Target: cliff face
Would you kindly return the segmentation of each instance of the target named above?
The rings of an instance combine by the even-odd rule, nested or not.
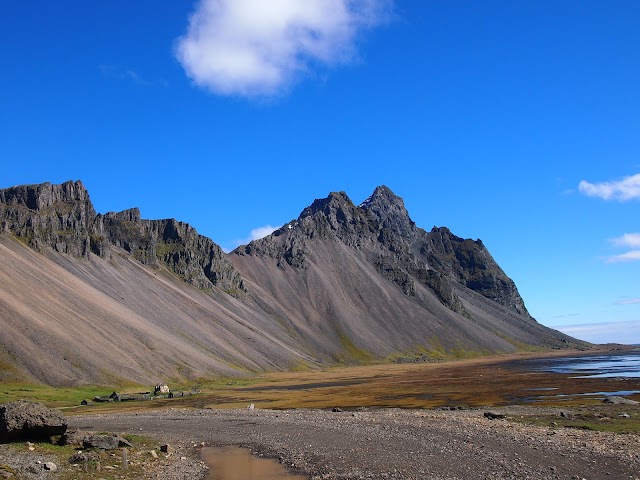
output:
[[[18,186],[0,191],[0,231],[12,234],[40,252],[46,247],[50,247],[56,251],[76,256],[88,257],[90,249],[90,234],[96,214],[87,191],[80,181],[55,185],[49,184]]]
[[[316,201],[302,212],[298,218],[281,228],[269,237],[251,243],[236,250],[233,254],[242,255],[269,256],[275,258],[281,267],[284,263],[296,268],[306,268],[310,241],[334,239],[351,248],[362,251],[381,276],[397,284],[406,296],[414,296],[416,282],[426,286],[449,308],[456,313],[465,314],[465,309],[454,290],[454,286],[463,286],[522,315],[530,317],[514,283],[498,265],[480,240],[463,239],[455,236],[446,228],[434,228],[430,233],[417,227],[409,216],[402,199],[385,186],[380,186],[362,205],[356,206],[344,192],[331,193],[327,198]]]
[[[160,220],[142,220],[138,208],[98,216],[81,181],[53,185],[48,183],[15,187],[0,191],[0,231],[11,233],[34,249],[41,251],[48,247],[58,252],[88,259],[90,251],[107,260],[111,255],[111,246],[123,248],[144,265],[164,265],[187,282],[201,289],[218,287],[230,293],[240,292],[245,289],[242,279],[219,247],[208,238],[198,234],[196,230],[187,224],[172,219]]]

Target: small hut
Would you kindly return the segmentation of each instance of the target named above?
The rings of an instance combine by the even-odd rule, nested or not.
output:
[[[168,385],[164,384],[159,384],[154,387],[154,394],[166,394],[170,393],[170,390]]]

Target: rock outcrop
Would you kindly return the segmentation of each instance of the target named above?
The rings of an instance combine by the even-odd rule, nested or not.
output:
[[[7,403],[0,405],[0,442],[10,442],[22,440],[49,440],[49,437],[64,434],[67,428],[67,420],[59,411],[50,409],[39,403],[24,401],[16,401]]]
[[[187,224],[172,219],[160,220],[142,220],[138,208],[98,216],[82,183],[69,181],[59,185],[46,184],[21,186],[0,190],[0,232],[10,233],[31,247],[41,252],[48,248],[61,253],[87,258],[91,252],[103,258],[110,258],[112,245],[123,248],[144,265],[164,265],[184,280],[200,289],[218,287],[229,293],[237,293],[245,290],[242,278],[237,273],[218,245],[208,238],[198,234],[196,230]]]
[[[522,315],[529,315],[513,281],[502,271],[480,240],[463,239],[454,235],[446,228],[434,228],[429,232],[417,227],[409,216],[402,199],[385,186],[380,186],[360,206],[355,206],[344,192],[331,193],[327,198],[315,201],[301,213],[298,218],[279,229],[270,236],[237,249],[233,254],[242,255],[269,256],[277,259],[280,266],[285,262],[295,268],[303,268],[307,265],[308,241],[335,238],[347,247],[363,251],[381,276],[397,284],[404,294],[410,296],[415,295],[415,282],[427,286],[448,308],[457,313],[464,314],[465,310],[453,287],[461,285]]]
[[[0,232],[11,233],[40,252],[48,246],[56,251],[80,257],[88,257],[90,250],[90,237],[92,227],[96,214],[87,191],[80,181],[54,185],[47,183],[36,185],[17,186],[0,191]]]

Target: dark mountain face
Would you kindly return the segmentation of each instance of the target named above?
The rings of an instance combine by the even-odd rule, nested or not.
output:
[[[529,317],[528,313],[514,283],[495,262],[480,240],[463,239],[454,235],[446,228],[434,228],[428,233],[416,226],[409,216],[402,199],[384,185],[375,189],[374,193],[359,206],[355,206],[344,192],[332,193],[325,199],[317,200],[302,212],[298,219],[289,223],[267,238],[256,241],[235,251],[236,255],[270,256],[293,267],[304,268],[306,264],[305,252],[309,250],[308,241],[318,239],[334,239],[349,247],[362,251],[381,276],[397,284],[405,295],[414,296],[416,282],[429,287],[442,303],[457,313],[465,314],[464,308],[454,291],[453,284],[457,287],[462,286],[479,293],[485,297],[511,309],[516,313]]]
[[[91,252],[103,258],[110,258],[112,245],[122,248],[143,264],[148,265],[163,264],[189,283],[199,288],[210,288],[214,285],[231,292],[244,290],[243,282],[220,248],[208,238],[200,235],[189,225],[172,219],[162,220],[141,220],[138,208],[98,216],[82,183],[78,181],[55,185],[49,184],[20,186],[0,191],[0,231],[11,233],[28,245],[39,251],[50,248],[57,252],[88,258]]]
[[[286,369],[293,366],[364,362],[375,359],[391,359],[428,361],[450,355],[462,356],[515,351],[520,348],[585,348],[586,344],[536,323],[529,315],[514,284],[498,266],[481,241],[458,238],[445,228],[421,229],[411,220],[401,198],[383,185],[357,207],[344,192],[333,193],[304,209],[299,217],[268,236],[226,255],[212,240],[198,234],[191,226],[173,219],[143,220],[136,208],[117,213],[97,214],[81,182],[68,182],[61,185],[43,184],[0,189],[0,320],[0,380],[29,379],[53,384],[108,383],[125,380],[146,383],[172,378],[181,379],[253,371]]]

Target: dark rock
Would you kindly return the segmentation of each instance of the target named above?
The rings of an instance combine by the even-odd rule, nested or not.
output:
[[[332,412],[343,412],[343,410],[342,409],[338,407],[334,407],[332,410]]]
[[[500,419],[502,419],[506,418],[506,414],[502,414],[489,411],[488,412],[484,412],[484,417],[491,420]]]
[[[21,440],[48,440],[51,436],[62,435],[66,432],[67,426],[67,420],[59,411],[48,408],[41,404],[27,401],[17,401],[0,405],[0,442],[9,442]]]
[[[168,444],[165,444],[160,446],[160,451],[167,454],[175,453],[175,448],[172,446]]]
[[[300,214],[298,218],[268,236],[235,250],[233,254],[276,258],[281,265],[287,264],[294,268],[306,268],[309,240],[335,238],[347,246],[369,252],[369,258],[381,275],[399,286],[405,295],[415,296],[415,282],[428,286],[441,302],[456,313],[467,314],[452,285],[457,283],[477,292],[518,313],[530,318],[522,300],[515,286],[493,259],[480,240],[467,240],[454,236],[447,228],[435,228],[429,233],[417,227],[409,216],[402,199],[385,186],[376,187],[373,194],[359,206],[355,206],[345,192],[332,192],[327,198],[316,200]]]
[[[79,446],[83,445],[83,440],[87,437],[94,434],[92,432],[82,431],[78,430],[74,430],[65,432],[59,439],[58,444],[62,446],[69,445],[75,445]]]
[[[569,418],[570,416],[570,414],[566,411],[562,410],[559,412],[559,416],[563,418]]]
[[[110,435],[92,435],[88,436],[83,439],[83,444],[84,448],[95,448],[105,450],[109,450],[118,449],[120,442],[120,437],[111,433]]]
[[[60,252],[80,257],[88,257],[90,250],[91,224],[95,217],[95,211],[86,190],[80,181],[74,182],[69,181],[59,185],[47,184],[18,186],[0,191],[0,221],[5,231],[9,231],[38,251],[42,251],[47,247]]]
[[[164,265],[186,281],[198,288],[203,289],[215,286],[229,293],[246,291],[243,280],[219,246],[208,238],[198,234],[196,230],[188,224],[173,219],[161,220],[141,220],[137,208],[123,212],[107,214],[96,218],[96,223],[108,240],[108,244],[124,249],[144,265]]]
[[[201,289],[216,286],[230,293],[245,291],[244,281],[218,245],[208,238],[200,235],[188,224],[171,219],[163,220],[141,220],[138,208],[97,216],[87,191],[80,181],[69,181],[59,185],[45,184],[19,186],[0,190],[0,232],[10,232],[33,248],[41,252],[48,248],[74,256],[88,258],[91,252],[107,259],[111,256],[112,246],[124,249],[141,262],[148,265],[164,265],[189,283]]]
[[[100,460],[100,457],[98,453],[94,452],[79,451],[77,452],[69,458],[68,462],[72,464],[79,464],[92,462],[96,462]]]

